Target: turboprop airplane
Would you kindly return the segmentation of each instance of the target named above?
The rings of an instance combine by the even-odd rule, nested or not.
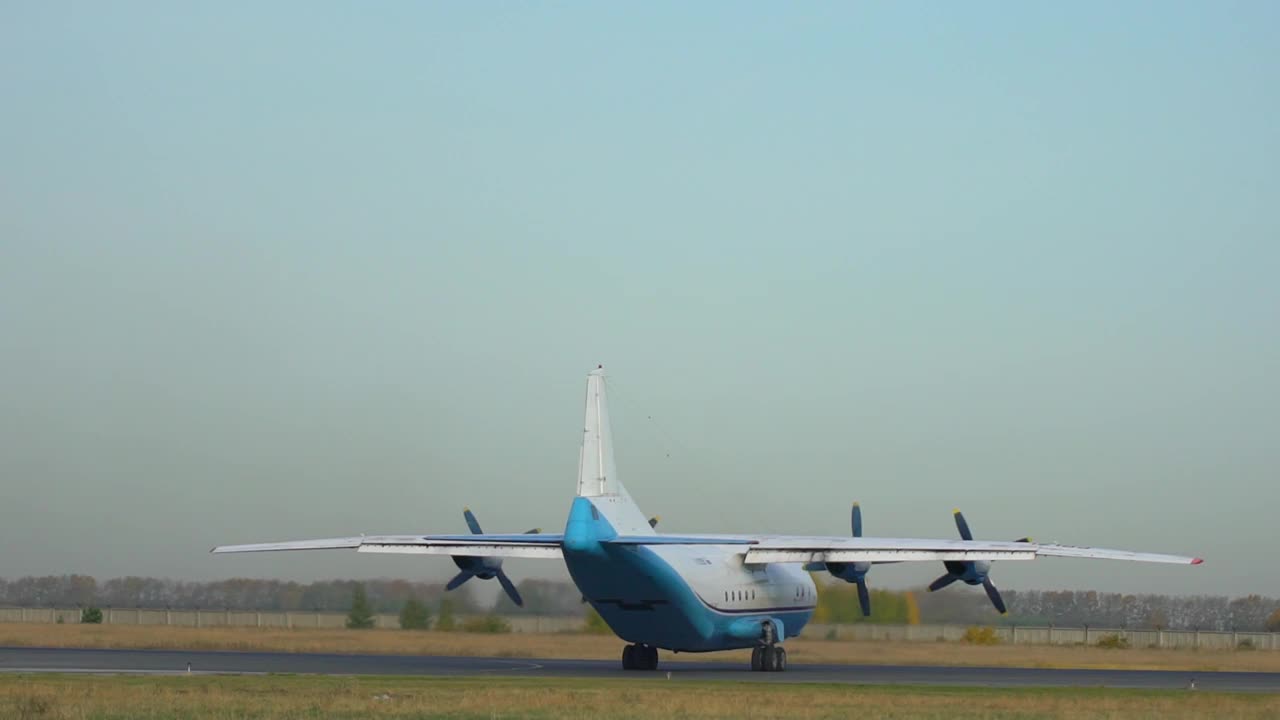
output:
[[[472,534],[366,536],[214,547],[214,553],[333,549],[353,549],[358,552],[450,556],[461,571],[448,585],[451,589],[473,578],[496,578],[518,605],[521,599],[500,565],[503,558],[562,559],[578,589],[613,631],[628,644],[621,655],[624,670],[656,670],[659,649],[682,653],[752,648],[751,670],[777,672],[788,667],[784,641],[799,634],[813,614],[819,594],[809,571],[825,571],[845,581],[858,584],[864,612],[870,611],[864,581],[872,563],[942,562],[948,572],[931,585],[934,590],[957,580],[984,587],[999,611],[1005,608],[988,576],[993,560],[1032,560],[1041,556],[1108,559],[1198,565],[1200,558],[1020,541],[974,541],[960,512],[955,515],[962,539],[877,538],[861,536],[861,513],[854,505],[852,537],[747,534],[661,534],[630,497],[615,468],[603,367],[588,374],[585,417],[576,492],[562,533],[484,534],[470,511],[465,513]]]

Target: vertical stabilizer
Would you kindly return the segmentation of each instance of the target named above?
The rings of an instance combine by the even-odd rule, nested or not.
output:
[[[577,496],[591,498],[595,506],[606,515],[617,531],[624,534],[653,534],[653,529],[630,497],[617,475],[609,419],[604,371],[602,365],[588,374],[585,408],[584,432],[581,448],[577,489]]]

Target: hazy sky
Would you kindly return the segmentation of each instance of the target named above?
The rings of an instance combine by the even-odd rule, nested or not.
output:
[[[0,576],[72,572],[212,577],[448,576],[448,560],[331,553],[209,557],[212,544],[381,532],[461,532],[464,504],[492,531],[561,527],[574,486],[586,370],[602,362],[610,372],[619,470],[634,497],[670,531],[848,532],[848,502],[862,500],[869,534],[954,537],[950,508],[963,506],[978,537],[1039,539],[1205,556],[1202,568],[1061,560],[1001,565],[992,575],[1001,586],[1280,595],[1275,559],[1280,472],[1280,5],[1269,3],[482,4],[5,2],[0,18]],[[940,567],[915,565],[875,570],[879,586],[927,583]],[[559,563],[511,562],[513,576],[559,575]]]

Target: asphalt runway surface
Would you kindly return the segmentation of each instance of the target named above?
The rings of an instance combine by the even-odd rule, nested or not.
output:
[[[204,674],[299,674],[464,677],[605,678],[666,679],[669,671],[672,680],[842,683],[851,684],[1004,687],[1100,687],[1177,690],[1195,689],[1209,691],[1280,693],[1280,673],[1012,668],[928,666],[841,665],[792,663],[785,673],[756,673],[745,669],[742,663],[718,661],[664,662],[656,672],[622,671],[618,661],[593,660],[283,653],[35,648],[0,648],[0,673],[34,673],[181,674],[188,672]]]

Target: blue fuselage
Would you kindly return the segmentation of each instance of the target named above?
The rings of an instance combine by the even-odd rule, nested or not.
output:
[[[812,579],[797,565],[744,565],[742,546],[622,545],[600,542],[616,536],[608,521],[597,512],[589,498],[575,498],[566,527],[563,549],[564,561],[578,589],[619,637],[629,642],[682,652],[700,652],[752,647],[760,643],[768,623],[776,640],[797,635],[812,616],[817,594]]]

